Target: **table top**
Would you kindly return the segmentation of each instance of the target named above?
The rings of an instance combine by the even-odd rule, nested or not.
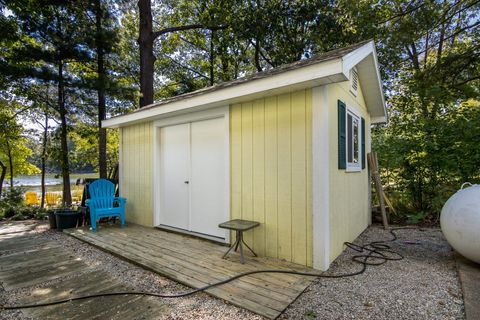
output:
[[[251,229],[260,225],[260,223],[255,221],[244,220],[240,219],[235,219],[219,224],[220,229],[221,228],[228,229],[238,231],[245,231]]]

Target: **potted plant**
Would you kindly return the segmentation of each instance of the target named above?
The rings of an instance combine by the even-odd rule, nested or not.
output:
[[[60,208],[56,210],[55,209],[55,214],[56,226],[59,231],[62,231],[63,229],[74,228],[77,226],[78,219],[79,217],[78,210],[73,208]]]

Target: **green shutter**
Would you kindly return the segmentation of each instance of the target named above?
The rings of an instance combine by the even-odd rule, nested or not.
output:
[[[362,116],[361,121],[361,165],[362,169],[365,169],[366,165],[366,159],[365,138],[365,120]]]
[[[338,169],[346,169],[346,106],[342,101],[338,100]]]

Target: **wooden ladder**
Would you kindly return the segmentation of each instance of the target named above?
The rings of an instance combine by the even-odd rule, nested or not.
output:
[[[385,202],[387,202],[392,211],[395,211],[389,199],[387,198],[382,185],[379,170],[378,160],[376,152],[371,152],[367,154],[369,166],[375,186],[376,192],[378,196],[380,206],[383,225],[385,229],[389,229],[389,225],[387,217],[386,212]]]

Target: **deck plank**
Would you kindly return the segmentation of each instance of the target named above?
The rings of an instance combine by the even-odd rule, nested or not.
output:
[[[221,258],[227,247],[201,239],[156,229],[131,224],[122,229],[117,226],[102,225],[95,234],[87,228],[64,230],[64,232],[74,237],[150,270],[193,288],[198,288],[227,278],[239,273],[256,270],[271,269],[291,270],[313,272],[313,270],[300,265],[280,260],[264,258],[246,257],[246,263],[241,265],[238,261],[238,255],[234,254],[226,260]],[[304,276],[266,273],[248,276],[221,286],[210,288],[206,292],[216,297],[271,319],[278,317],[305,289],[315,278]]]
[[[223,251],[215,253],[213,257],[208,254],[202,254],[197,251],[193,251],[183,245],[179,245],[178,242],[169,242],[164,239],[152,239],[152,237],[143,238],[143,234],[135,235],[135,239],[129,239],[128,242],[124,242],[113,235],[101,236],[108,241],[115,242],[119,242],[126,246],[132,246],[142,250],[147,246],[153,250],[154,255],[162,254],[162,257],[167,258],[174,257],[181,260],[182,263],[187,263],[187,265],[198,265],[203,270],[208,271],[212,271],[219,275],[225,277],[234,275],[240,272],[251,271],[253,266],[256,269],[265,269],[265,264],[261,268],[256,265],[244,265],[227,260],[217,258],[224,253]],[[284,293],[292,289],[291,285],[301,277],[290,275],[286,275],[282,278],[283,275],[274,275],[266,278],[265,275],[260,274],[246,277],[238,280],[255,283],[259,281],[265,282],[272,290],[277,289],[279,293]],[[283,268],[279,266],[273,266],[279,269]]]
[[[6,254],[0,255],[0,283],[7,292],[21,288],[26,293],[18,298],[17,304],[41,303],[74,297],[85,294],[119,291],[132,291],[131,287],[121,283],[109,273],[92,269],[82,260],[53,241],[44,240],[40,241],[38,235],[30,234],[26,232],[4,235],[0,235],[0,249]],[[164,313],[167,307],[157,298],[133,295],[93,298],[45,307],[22,309],[27,316],[38,319],[156,319],[160,313]],[[17,230],[23,230],[19,226]]]

